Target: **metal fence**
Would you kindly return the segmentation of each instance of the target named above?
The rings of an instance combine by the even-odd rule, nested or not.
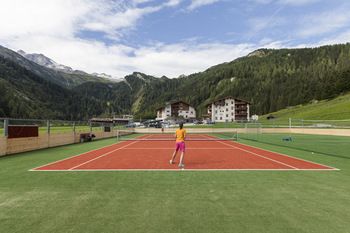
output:
[[[115,124],[84,121],[73,121],[51,120],[29,119],[0,118],[0,156],[34,150],[58,146],[82,142],[91,138],[98,139],[116,137],[116,132],[121,126]],[[20,137],[10,138],[8,132],[8,126],[38,126],[38,135],[34,137]]]
[[[0,155],[9,154],[38,149],[70,144],[81,142],[81,134],[94,134],[95,139],[109,138],[117,136],[117,131],[121,129],[131,129],[139,131],[142,133],[160,133],[164,127],[164,132],[173,132],[178,125],[176,124],[161,124],[160,129],[154,126],[135,122],[136,123],[125,125],[119,125],[111,123],[100,123],[85,121],[39,120],[41,119],[24,119],[0,118]],[[186,123],[185,126],[189,133],[212,130],[233,130],[237,131],[240,138],[243,139],[287,146],[296,145],[301,148],[301,142],[309,142],[305,145],[318,145],[318,141],[324,141],[319,147],[333,143],[333,148],[337,148],[338,142],[347,142],[350,135],[350,120],[306,120],[296,119],[280,120],[276,120],[256,122],[227,122],[211,124],[201,124],[197,122]],[[39,132],[39,137],[9,139],[7,135],[6,125],[33,125],[38,126]],[[344,138],[334,138],[333,136],[347,136]],[[324,136],[331,136],[325,140]],[[299,136],[301,135],[309,135],[311,136]],[[312,135],[319,135],[317,137]]]

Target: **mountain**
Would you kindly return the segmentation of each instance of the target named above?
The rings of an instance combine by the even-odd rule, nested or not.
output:
[[[24,50],[20,50],[16,52],[21,55],[31,61],[35,62],[35,63],[48,68],[60,71],[67,73],[73,73],[74,71],[72,68],[61,64],[56,63],[56,62],[42,54],[28,54],[23,51]],[[87,73],[82,73],[85,74]]]
[[[79,70],[73,70],[71,67],[60,64],[56,62],[50,58],[42,54],[38,54],[34,53],[32,54],[28,54],[22,50],[18,50],[17,53],[29,60],[39,65],[58,71],[69,74],[83,75],[86,76],[93,76],[97,78],[101,78],[109,80],[115,80],[120,81],[120,79],[117,79],[111,75],[110,75],[103,73],[95,73],[89,74],[83,71]]]
[[[74,71],[70,73],[55,69],[46,67],[37,63],[36,62],[41,62],[49,66],[55,64],[55,62],[48,58],[43,55],[26,55],[36,61],[35,62],[31,60],[23,56],[24,52],[20,51],[22,55],[4,47],[0,45],[0,56],[11,61],[24,68],[34,73],[40,77],[46,80],[54,83],[66,88],[72,88],[85,82],[91,81],[104,82],[112,82],[104,78],[93,76],[81,71]],[[59,66],[63,66],[56,63]]]
[[[251,113],[260,115],[274,112],[287,107],[307,103],[314,100],[322,100],[329,99],[350,91],[350,44],[342,44],[315,48],[293,49],[260,49],[233,61],[214,66],[202,72],[180,77],[175,79],[170,79],[165,76],[158,78],[137,72],[127,76],[121,82],[113,82],[104,80],[100,81],[95,79],[87,80],[80,80],[69,74],[52,70],[34,63],[19,55],[21,59],[4,56],[2,50],[14,56],[9,50],[0,48],[0,53],[5,63],[10,61],[26,70],[36,77],[59,86],[70,96],[75,96],[75,99],[68,98],[58,104],[65,106],[64,110],[58,110],[55,114],[61,118],[70,119],[86,119],[93,116],[107,116],[113,113],[120,114],[134,114],[136,118],[151,118],[155,116],[157,108],[163,106],[168,101],[181,99],[196,107],[199,116],[205,112],[205,105],[218,98],[226,96],[233,96],[251,102]],[[0,106],[6,105],[3,115],[11,117],[12,105],[5,101],[1,101]],[[68,75],[73,85],[64,85],[60,84],[65,77],[62,73]],[[28,91],[26,85],[16,88],[19,95]],[[21,80],[21,73],[17,73],[17,78]],[[50,106],[54,106],[56,99],[54,98]],[[42,114],[41,118],[46,118],[46,114]],[[28,110],[23,110],[22,114],[24,115]],[[5,83],[1,88],[6,88]],[[4,79],[0,74],[0,80]],[[3,66],[3,70],[8,69]]]
[[[16,63],[10,60],[0,56],[0,88],[1,92],[0,105],[0,116],[4,117],[27,118],[42,119],[40,118],[53,119],[87,119],[92,111],[103,112],[99,101],[90,98],[86,98],[81,95],[59,85],[55,83],[42,78],[35,73],[22,67]]]
[[[260,49],[246,56],[227,63],[214,66],[202,72],[175,79],[150,79],[146,82],[134,75],[129,77],[128,82],[132,79],[143,87],[139,89],[138,98],[134,99],[132,112],[137,115],[144,116],[154,116],[155,110],[167,101],[181,99],[195,106],[200,117],[205,111],[205,105],[216,99],[226,96],[233,96],[250,101],[252,105],[251,112],[261,115],[291,106],[307,103],[313,100],[323,100],[335,97],[350,90],[350,44],[343,44],[316,48],[294,49],[282,49],[278,50],[268,49]]]

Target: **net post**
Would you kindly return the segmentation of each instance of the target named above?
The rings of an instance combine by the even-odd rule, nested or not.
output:
[[[76,131],[76,124],[74,120],[73,125],[73,132],[75,135]]]

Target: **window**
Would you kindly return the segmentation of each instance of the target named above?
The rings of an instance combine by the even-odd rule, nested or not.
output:
[[[234,113],[232,111],[231,115],[234,116]]]
[[[227,113],[226,115],[227,119],[229,115]]]
[[[229,111],[228,107],[227,109],[226,107],[226,111]]]
[[[222,117],[220,117],[220,120],[222,120]]]
[[[231,110],[234,110],[234,107],[232,105]]]
[[[232,104],[234,104],[232,100],[231,103]]]
[[[226,103],[226,106],[228,106],[228,103]]]
[[[219,118],[215,117],[215,121],[216,120]]]

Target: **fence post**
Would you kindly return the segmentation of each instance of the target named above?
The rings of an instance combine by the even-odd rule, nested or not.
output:
[[[50,120],[47,120],[47,134],[50,135]]]
[[[4,136],[7,137],[8,137],[8,131],[9,119],[4,119]]]
[[[289,127],[291,130],[292,126],[292,120],[293,119],[289,118]]]

